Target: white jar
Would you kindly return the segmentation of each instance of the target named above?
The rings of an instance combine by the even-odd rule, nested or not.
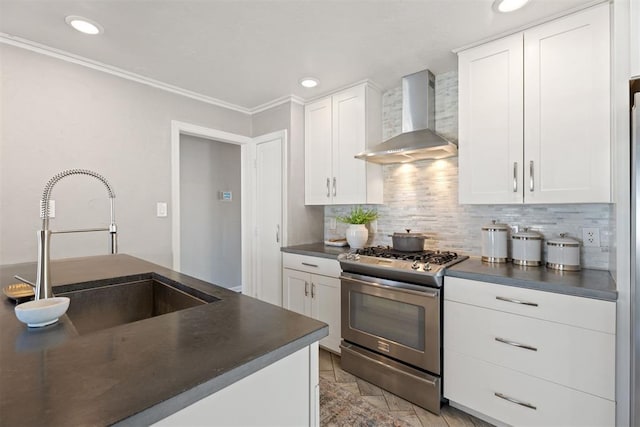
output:
[[[542,235],[534,231],[529,231],[528,228],[523,228],[521,231],[512,235],[512,259],[514,264],[524,266],[537,266],[541,265],[542,255]]]
[[[509,227],[505,224],[500,224],[493,220],[491,224],[486,225],[482,227],[482,261],[493,263],[502,263],[507,262],[508,257],[507,246]]]
[[[565,271],[576,271],[580,270],[580,243],[574,239],[566,237],[566,233],[561,233],[559,238],[547,241],[547,259],[546,266],[553,269]]]

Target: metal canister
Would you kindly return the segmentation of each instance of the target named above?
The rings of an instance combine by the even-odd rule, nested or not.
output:
[[[567,237],[567,233],[561,233],[559,238],[547,241],[547,259],[546,266],[553,269],[565,271],[576,271],[580,270],[580,244],[577,240]]]
[[[492,263],[505,263],[508,259],[508,246],[507,246],[509,226],[505,224],[500,224],[494,219],[491,224],[488,224],[482,227],[482,248],[481,257],[482,261]]]
[[[522,231],[513,234],[511,238],[512,240],[512,259],[514,264],[524,266],[537,266],[541,265],[542,257],[542,235],[536,231],[531,231],[527,228],[523,228]]]

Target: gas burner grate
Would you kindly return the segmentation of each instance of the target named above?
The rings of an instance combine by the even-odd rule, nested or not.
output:
[[[388,246],[377,246],[373,247],[368,247],[357,249],[355,253],[359,255],[410,261],[426,262],[438,265],[443,265],[457,259],[458,257],[457,253],[448,251],[430,250],[414,252],[405,252],[396,250]]]

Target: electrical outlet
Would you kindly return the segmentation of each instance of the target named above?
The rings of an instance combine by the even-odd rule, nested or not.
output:
[[[329,229],[331,230],[335,230],[337,229],[337,225],[336,218],[334,217],[330,217],[329,220]]]
[[[586,247],[600,247],[600,235],[599,228],[588,228],[586,227],[582,229],[583,235],[583,245]]]

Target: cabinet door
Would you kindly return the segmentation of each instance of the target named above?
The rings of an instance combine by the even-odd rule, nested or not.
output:
[[[332,107],[333,111],[332,158],[333,173],[331,184],[331,191],[333,198],[333,204],[355,204],[367,202],[366,173],[366,162],[353,158],[365,149],[365,131],[366,127],[365,102],[365,85],[360,86],[340,92],[332,97]]]
[[[630,76],[633,78],[640,78],[640,1],[636,0],[631,0],[629,5],[630,11]],[[621,7],[621,5],[616,4],[616,7]]]
[[[494,203],[522,203],[523,155],[523,75],[522,34],[517,34],[459,53],[459,203],[475,204]]]
[[[283,307],[300,314],[309,316],[311,315],[310,298],[310,292],[311,282],[310,275],[311,274],[295,270],[284,268],[283,271]]]
[[[532,28],[524,32],[525,126],[525,203],[610,203],[610,70],[609,3]]]
[[[331,204],[331,188],[333,175],[331,170],[332,152],[332,130],[331,97],[305,105],[305,205],[320,205]]]
[[[312,317],[329,324],[329,335],[320,341],[320,344],[336,352],[340,353],[341,325],[340,286],[340,280],[336,278],[318,275],[311,275],[312,291]]]

